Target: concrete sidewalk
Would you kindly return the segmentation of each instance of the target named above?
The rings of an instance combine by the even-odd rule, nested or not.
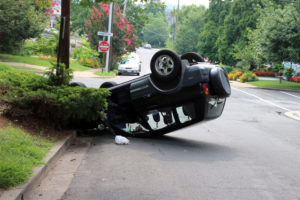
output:
[[[250,88],[257,88],[257,86],[254,86],[246,83],[242,83],[237,81],[230,81],[230,85],[234,87]]]

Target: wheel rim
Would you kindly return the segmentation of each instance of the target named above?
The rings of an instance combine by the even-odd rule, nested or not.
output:
[[[159,56],[156,60],[155,64],[155,68],[158,74],[164,76],[166,76],[172,73],[174,69],[174,62],[172,58],[170,56],[166,55],[161,55],[163,56]]]

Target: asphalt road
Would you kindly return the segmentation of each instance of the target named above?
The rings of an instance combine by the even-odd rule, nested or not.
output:
[[[67,200],[155,200],[195,199],[208,200],[300,200],[300,122],[287,117],[283,114],[288,111],[300,110],[300,93],[246,88],[233,88],[231,96],[227,100],[223,114],[220,118],[171,133],[159,139],[152,139],[130,138],[130,144],[125,146],[115,145],[113,136],[107,135],[93,138],[91,147],[81,155],[82,159],[77,161],[78,168],[66,187],[67,189],[62,199]],[[143,73],[149,72],[149,62],[154,51],[141,49],[137,52],[142,56],[143,66]],[[105,80],[95,79],[82,79],[88,86],[97,87]],[[122,76],[115,79],[118,83],[135,77]],[[70,162],[75,159],[66,158],[66,162]],[[51,191],[50,187],[45,188]]]
[[[118,75],[120,76],[116,76],[116,78],[105,79],[97,78],[81,78],[77,77],[73,79],[73,81],[78,82],[82,82],[84,83],[89,87],[99,88],[102,83],[108,81],[112,81],[118,83],[120,83],[139,77],[135,75]],[[146,49],[140,48],[136,51],[139,55],[142,62],[140,76],[151,73],[150,68],[150,62],[152,55],[158,50],[152,49]]]

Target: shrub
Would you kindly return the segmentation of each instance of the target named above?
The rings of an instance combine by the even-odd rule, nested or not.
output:
[[[293,81],[294,82],[300,83],[300,76],[294,76],[296,77],[291,77],[289,81]]]
[[[58,33],[57,33],[52,32],[52,37],[46,38],[44,36],[40,35],[35,41],[31,40],[26,40],[22,48],[21,53],[23,55],[38,55],[51,56],[55,56],[57,55],[58,41],[59,36]]]
[[[243,71],[242,73],[239,69],[234,69],[233,72],[229,73],[228,76],[229,80],[236,80],[241,76],[243,75]]]
[[[76,59],[83,65],[89,67],[98,67],[100,62],[99,55],[99,54],[96,50],[92,49],[89,43],[89,42],[86,41],[85,37],[81,37],[81,42],[82,46],[75,49],[74,50],[72,53],[72,57]]]
[[[289,80],[291,76],[292,78],[292,74],[296,71],[294,69],[290,68],[286,68],[284,72],[285,75]]]
[[[275,75],[275,73],[271,71],[267,71],[269,72],[252,72],[257,76],[267,76],[274,77]]]
[[[231,73],[233,71],[233,67],[232,66],[224,65],[220,65],[228,72],[226,73]]]
[[[48,83],[51,85],[57,85],[55,86],[65,85],[69,84],[69,83],[73,78],[72,71],[69,67],[69,69],[66,69],[64,64],[60,64],[52,63],[53,67],[49,70],[51,71],[46,72],[45,75],[48,76]]]
[[[300,72],[297,72],[296,76],[300,76]]]
[[[250,71],[245,72],[240,78],[240,81],[244,83],[245,82],[255,81],[258,80],[257,76],[252,72]]]
[[[100,89],[76,87],[70,87],[66,85],[58,86],[49,84],[49,80],[47,78],[28,72],[19,72],[12,70],[2,71],[0,73],[0,94],[2,95],[1,102],[7,104],[8,106],[5,112],[8,115],[22,118],[27,117],[36,117],[36,118],[54,123],[56,126],[68,128],[75,127],[81,127],[88,123],[96,123],[105,118],[104,112],[107,107],[106,97],[108,97],[110,93],[105,89]]]
[[[281,64],[276,64],[272,66],[272,71],[275,71],[273,72],[278,73],[280,70],[282,72],[284,70],[284,66]]]

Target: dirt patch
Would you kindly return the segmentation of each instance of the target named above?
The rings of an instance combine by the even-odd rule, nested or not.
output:
[[[57,130],[54,125],[40,120],[29,117],[24,118],[26,119],[14,118],[10,118],[2,114],[1,112],[0,117],[0,128],[5,128],[11,125],[12,127],[19,128],[24,130],[31,135],[36,136],[42,137],[48,139],[55,140],[53,139],[58,140],[66,137],[73,133],[72,132],[71,130]]]

